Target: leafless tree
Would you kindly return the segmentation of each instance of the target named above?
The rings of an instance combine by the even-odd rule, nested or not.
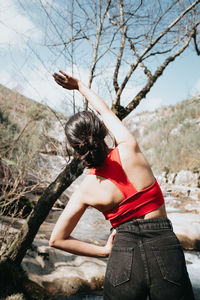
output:
[[[115,1],[109,0],[74,0],[66,1],[66,7],[44,0],[34,0],[33,3],[42,10],[46,19],[44,28],[45,38],[43,45],[51,54],[51,67],[47,66],[37,49],[34,49],[34,53],[50,73],[55,63],[68,62],[68,66],[78,65],[89,70],[88,85],[91,87],[95,79],[99,86],[104,85],[104,91],[107,87],[107,93],[110,97],[112,104],[112,109],[120,119],[126,118],[148,93],[168,66],[189,47],[193,47],[195,52],[199,55],[199,26],[200,22],[199,13],[200,7],[199,0],[194,1],[188,0],[159,1],[139,0],[132,1],[128,0],[119,0]],[[56,200],[67,187],[82,173],[84,167],[78,160],[73,160],[57,178],[46,190],[39,200],[33,211],[17,236],[8,246],[2,255],[1,260],[8,260],[16,264],[20,264],[28,248],[31,244],[40,226],[45,219]],[[130,98],[128,104],[124,105],[124,90],[137,83],[141,87],[138,93]],[[31,14],[26,1],[18,0],[21,7]],[[71,17],[66,17],[67,10],[71,12]],[[84,106],[87,110],[87,101]]]
[[[57,55],[62,56],[63,60],[79,65],[88,71],[88,84],[90,88],[95,78],[99,85],[103,84],[105,89],[105,81],[112,103],[112,108],[121,119],[127,116],[140,102],[147,94],[169,64],[173,61],[190,46],[193,46],[195,51],[199,55],[199,37],[198,33],[199,19],[199,0],[192,2],[188,0],[161,1],[154,1],[140,0],[134,1],[123,0],[113,1],[109,0],[101,1],[88,1],[73,0],[69,1],[71,5],[71,19],[65,19],[63,13],[59,7],[48,4],[42,6],[49,20],[48,26],[45,31],[46,39],[44,46]],[[140,84],[140,90],[129,102],[125,107],[124,103],[124,93],[125,89]],[[72,28],[72,22],[74,28],[63,33],[63,28]],[[73,55],[69,54],[71,46],[73,49]],[[105,79],[105,73],[109,73],[110,77]],[[87,110],[87,101],[84,106]],[[63,21],[58,23],[60,17]],[[52,30],[55,35],[52,37]],[[40,5],[44,2],[40,0]]]

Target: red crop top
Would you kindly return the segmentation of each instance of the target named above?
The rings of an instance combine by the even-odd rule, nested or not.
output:
[[[117,147],[112,149],[103,163],[102,167],[95,169],[96,168],[90,169],[88,174],[97,175],[108,179],[114,183],[119,189],[123,193],[124,199],[112,209],[104,212],[103,213],[106,219],[110,221],[112,226],[115,227],[124,222],[130,219],[134,218],[138,218],[160,207],[164,202],[163,194],[158,184],[156,178],[152,185],[138,192],[128,179],[122,167],[119,152]]]

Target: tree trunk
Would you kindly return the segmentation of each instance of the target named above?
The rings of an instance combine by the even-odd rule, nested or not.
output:
[[[19,265],[24,257],[28,248],[30,247],[38,231],[40,226],[44,221],[48,215],[50,210],[55,202],[66,188],[70,186],[70,185],[76,178],[82,174],[84,167],[83,163],[78,160],[74,159],[58,176],[47,188],[42,195],[35,206],[32,212],[29,216],[19,232],[13,240],[7,246],[5,250],[1,255],[1,261],[7,261]]]
[[[1,262],[6,262],[18,265],[20,265],[27,251],[30,247],[41,225],[49,214],[49,212],[58,198],[59,198],[63,191],[70,186],[73,181],[81,175],[84,169],[83,163],[79,160],[73,159],[71,163],[59,174],[55,181],[50,184],[39,199],[32,212],[28,217],[26,221],[14,239],[8,244],[6,248],[3,252],[0,257]],[[118,114],[119,107],[113,107],[112,110]],[[0,265],[0,274],[1,272],[1,263]]]

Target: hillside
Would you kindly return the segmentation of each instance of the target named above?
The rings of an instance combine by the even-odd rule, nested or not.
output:
[[[15,149],[17,152],[17,149],[24,150],[24,154],[30,150],[38,152],[61,154],[63,154],[61,144],[64,139],[64,134],[63,127],[67,118],[42,104],[39,103],[20,94],[1,85],[0,86],[0,116],[1,132],[0,136],[1,144],[0,153],[2,157],[3,148],[10,146],[17,142]],[[21,142],[21,147],[19,146]]]
[[[153,168],[156,173],[160,173],[164,170],[168,170],[171,172],[176,172],[183,169],[195,171],[200,169],[200,96],[189,100],[185,100],[173,106],[164,107],[152,112],[141,113],[135,116],[128,116],[124,121],[136,137],[141,147]],[[0,153],[2,157],[2,143],[4,144],[6,139],[8,144],[15,140],[20,136],[22,143],[20,150],[27,152],[29,147],[33,151],[64,156],[64,136],[63,125],[66,118],[59,113],[55,113],[47,107],[23,96],[18,93],[0,85],[0,111],[1,127],[4,122],[4,135],[1,131],[0,137],[1,141]]]
[[[0,85],[0,198],[1,204],[0,213],[6,214],[9,213],[14,214],[18,213],[25,215],[29,212],[40,194],[52,179],[50,175],[56,176],[60,171],[64,164],[66,164],[63,157],[65,152],[65,139],[63,127],[66,120],[65,117],[45,106],[23,96],[18,93]],[[57,166],[52,165],[47,169],[50,160],[49,157],[57,158]]]
[[[47,185],[53,181],[66,164],[65,149],[65,139],[63,126],[67,118],[45,106],[23,96],[18,93],[0,85],[0,189],[1,209],[5,213],[9,212],[27,214]],[[142,150],[148,159],[156,175],[172,173],[175,173],[181,170],[188,170],[199,173],[200,171],[200,140],[199,136],[200,128],[200,97],[183,101],[177,105],[161,108],[153,112],[148,112],[133,116],[127,117],[124,121],[131,131],[136,137]],[[64,202],[68,196],[67,191],[62,195]],[[24,207],[28,208],[24,212]]]
[[[183,101],[173,106],[164,107],[152,112],[142,113],[135,116],[126,118],[125,123],[136,137],[140,146],[150,163],[154,171],[158,174],[164,171],[170,172],[170,173],[182,170],[187,170],[196,171],[200,170],[200,94],[198,97]]]

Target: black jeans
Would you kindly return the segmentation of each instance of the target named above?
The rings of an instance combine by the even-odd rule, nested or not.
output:
[[[194,297],[189,277],[187,272],[183,250],[173,230],[170,220],[163,218],[157,218],[148,220],[132,220],[122,224],[117,227],[117,233],[114,240],[114,244],[108,262],[104,285],[104,300],[183,300],[194,300]]]

